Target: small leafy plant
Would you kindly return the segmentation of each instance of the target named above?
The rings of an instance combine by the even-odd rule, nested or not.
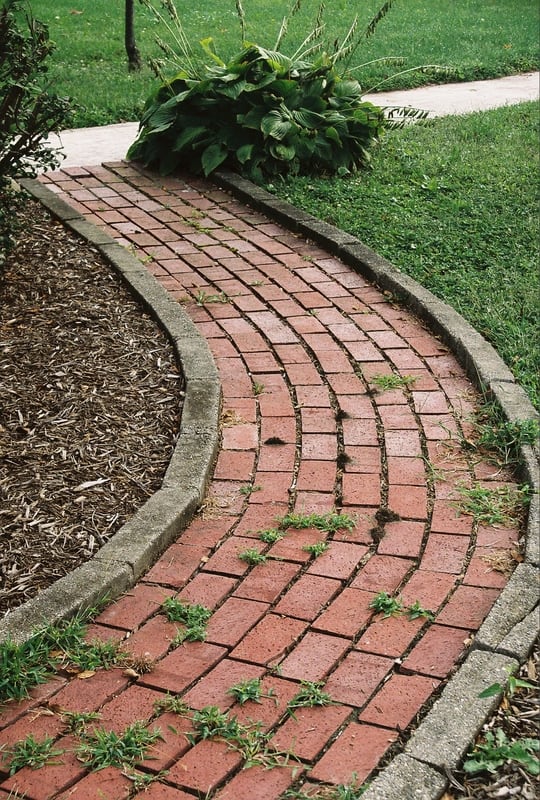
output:
[[[237,740],[242,737],[243,732],[243,727],[238,721],[236,717],[230,717],[228,712],[223,712],[216,706],[206,706],[193,714],[192,722],[196,733],[195,740],[200,740],[218,737],[228,740]]]
[[[259,182],[268,177],[285,174],[335,173],[345,175],[366,166],[370,161],[369,148],[379,138],[385,124],[383,110],[363,99],[361,85],[346,65],[361,41],[356,17],[341,42],[326,47],[323,41],[324,25],[322,3],[312,29],[298,49],[290,55],[285,54],[282,47],[291,18],[299,11],[302,3],[296,0],[283,20],[274,47],[266,48],[245,40],[245,16],[241,1],[237,0],[236,5],[242,32],[242,49],[225,62],[216,52],[212,37],[200,42],[209,63],[201,64],[189,45],[174,5],[170,1],[162,4],[169,13],[169,28],[175,27],[177,52],[161,43],[164,53],[174,65],[176,75],[165,80],[161,67],[154,64],[162,83],[146,102],[137,139],[129,149],[128,157],[167,174],[183,164],[207,176],[220,166],[225,165]],[[393,0],[386,0],[363,33],[368,38],[393,4]],[[144,4],[152,8],[151,0],[143,0]]]
[[[242,551],[238,554],[238,558],[246,563],[250,565],[257,565],[265,563],[268,557],[254,548],[247,548],[246,550]]]
[[[433,612],[427,609],[423,608],[417,599],[412,605],[407,607],[407,612],[408,616],[411,621],[419,618],[423,618],[428,620],[433,621],[435,616]]]
[[[355,519],[349,515],[343,513],[329,512],[325,514],[305,514],[294,512],[284,516],[278,520],[280,529],[294,528],[292,529],[302,529],[313,528],[330,534],[335,533],[339,530],[353,530],[355,526]]]
[[[328,550],[329,546],[328,542],[324,541],[319,541],[314,543],[305,545],[302,548],[302,550],[307,552],[314,556],[315,558],[321,555]]]
[[[384,618],[388,618],[402,613],[403,609],[403,603],[397,598],[390,596],[386,591],[381,591],[376,596],[369,604],[369,607],[374,609],[378,613],[382,613]]]
[[[493,773],[507,761],[515,761],[532,775],[536,776],[540,774],[540,763],[538,757],[534,755],[540,750],[540,741],[536,739],[526,738],[510,741],[502,729],[496,729],[495,732],[491,731],[486,732],[484,741],[479,743],[470,751],[465,760],[463,766],[464,771],[473,774],[484,771]]]
[[[373,375],[370,380],[380,391],[384,391],[402,388],[409,388],[415,385],[417,378],[413,376],[392,374],[388,375],[384,374],[379,374],[377,375]]]
[[[273,697],[274,693],[272,689],[266,694],[263,693],[262,682],[260,678],[252,678],[241,681],[230,688],[227,693],[231,695],[236,701],[242,705],[249,701],[260,703],[263,698]]]
[[[122,734],[96,727],[91,735],[87,735],[77,751],[79,759],[92,770],[97,771],[110,766],[121,768],[132,765],[146,757],[148,748],[161,738],[161,732],[157,728],[151,731],[146,728],[143,722],[136,722],[126,727]]]
[[[470,487],[459,487],[460,499],[458,503],[459,510],[470,515],[480,524],[495,525],[511,525],[519,521],[523,511],[530,501],[530,487],[526,485],[517,488],[506,486],[486,487],[479,484]]]
[[[51,737],[47,737],[42,740],[35,739],[33,735],[29,734],[26,738],[17,742],[8,750],[6,754],[9,765],[10,775],[14,774],[23,767],[29,767],[33,769],[38,769],[48,764],[55,763],[54,759],[62,754],[62,750],[54,750],[54,739]]]
[[[178,645],[186,641],[204,641],[206,634],[206,625],[212,614],[210,610],[202,605],[185,603],[174,597],[169,597],[162,603],[162,607],[169,621],[182,623],[185,628],[180,629],[174,640],[174,644]]]
[[[517,463],[521,460],[521,447],[526,446],[533,446],[538,440],[540,436],[540,425],[538,419],[528,419],[511,421],[504,418],[499,407],[492,403],[488,403],[480,411],[475,425],[478,448],[495,454],[502,465],[509,465]]]
[[[302,681],[300,690],[296,694],[289,702],[287,706],[288,711],[292,716],[295,709],[303,707],[309,707],[333,705],[334,702],[329,694],[323,690],[324,682],[320,682]]]
[[[276,529],[268,529],[266,530],[260,531],[258,535],[260,540],[267,544],[274,544],[278,541],[282,539],[285,535],[283,531]]]

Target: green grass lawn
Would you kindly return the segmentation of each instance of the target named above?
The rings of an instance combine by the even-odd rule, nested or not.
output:
[[[536,406],[540,409],[540,348],[538,318],[540,275],[538,268],[538,210],[536,192],[538,177],[538,106],[534,102],[475,114],[437,119],[426,125],[388,133],[373,157],[373,170],[350,179],[291,178],[273,190],[303,209],[355,235],[462,313],[495,347],[525,387]]]
[[[537,68],[540,10],[535,0],[396,0],[392,9],[379,26],[374,36],[360,46],[353,61],[356,66],[384,57],[400,57],[404,63],[376,64],[358,70],[357,76],[366,90],[381,83],[381,89],[403,88],[426,83],[488,78]],[[34,16],[47,23],[57,47],[52,59],[49,75],[58,93],[71,96],[78,105],[74,122],[75,127],[136,119],[156,79],[147,65],[137,74],[128,74],[123,41],[123,2],[106,0],[31,0]],[[240,29],[234,0],[211,0],[198,4],[176,0],[176,5],[189,38],[197,50],[197,42],[204,37],[213,36],[219,53],[227,55],[240,48]],[[273,46],[282,17],[292,0],[243,0],[248,26],[247,37],[265,46]],[[342,38],[357,12],[362,32],[375,11],[382,5],[382,0],[332,0],[326,5],[327,36],[330,43],[336,37]],[[136,29],[138,44],[145,62],[158,54],[154,35],[164,32],[138,3],[136,9]],[[312,26],[319,0],[304,0],[302,10],[290,28],[287,51],[296,47]],[[445,70],[426,73],[412,72],[387,80],[392,74],[428,63],[442,65]]]

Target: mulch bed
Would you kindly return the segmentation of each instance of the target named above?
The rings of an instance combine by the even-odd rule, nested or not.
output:
[[[90,558],[161,484],[179,429],[184,385],[169,341],[97,252],[50,217],[41,206],[29,201],[25,206],[18,244],[8,260],[0,288],[0,617]]]

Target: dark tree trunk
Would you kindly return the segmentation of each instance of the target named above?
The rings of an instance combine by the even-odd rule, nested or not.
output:
[[[125,47],[128,58],[128,65],[129,71],[136,71],[141,69],[142,65],[141,56],[135,41],[134,22],[134,0],[125,0]]]

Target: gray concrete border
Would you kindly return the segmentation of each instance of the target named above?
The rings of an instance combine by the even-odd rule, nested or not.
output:
[[[524,447],[522,451],[523,462],[519,478],[531,486],[533,494],[528,517],[524,562],[517,567],[479,631],[465,660],[413,734],[405,748],[374,780],[362,797],[366,800],[438,800],[448,786],[447,769],[457,769],[468,748],[500,700],[501,694],[488,699],[477,697],[482,690],[495,683],[505,686],[510,672],[515,671],[533,647],[538,631],[540,536],[538,447]],[[540,419],[525,393],[495,350],[460,314],[353,236],[298,209],[234,173],[220,171],[213,176],[216,182],[242,201],[291,230],[319,244],[383,290],[391,292],[403,305],[417,314],[457,357],[470,379],[482,392],[487,399],[496,401],[509,421]]]
[[[87,562],[0,620],[0,640],[24,641],[46,623],[56,623],[107,598],[111,600],[127,590],[147,571],[171,542],[175,540],[190,521],[203,499],[218,451],[221,398],[219,375],[207,344],[187,315],[137,259],[39,182],[32,180],[22,180],[21,185],[67,227],[96,247],[169,338],[185,380],[185,393],[179,435],[161,486],[117,533]]]

